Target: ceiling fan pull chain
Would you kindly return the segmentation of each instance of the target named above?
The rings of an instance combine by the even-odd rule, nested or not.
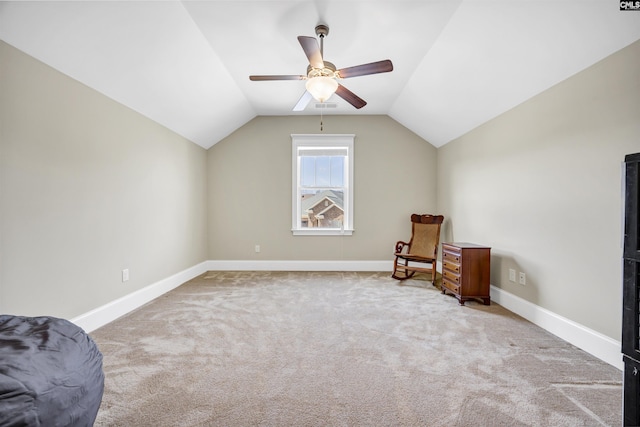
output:
[[[323,112],[321,108],[321,113],[320,128],[321,133],[323,130]]]

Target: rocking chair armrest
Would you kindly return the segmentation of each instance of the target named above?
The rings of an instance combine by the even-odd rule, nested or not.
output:
[[[402,241],[398,241],[395,246],[395,251],[396,253],[400,253],[402,252],[404,248],[409,246],[409,243]]]

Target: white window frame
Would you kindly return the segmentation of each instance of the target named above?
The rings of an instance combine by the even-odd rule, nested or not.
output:
[[[292,195],[293,200],[292,207],[292,235],[319,235],[323,236],[336,235],[352,235],[353,231],[354,207],[354,144],[355,134],[291,134],[292,142],[292,182],[293,186]],[[300,167],[299,149],[315,148],[320,149],[339,148],[348,150],[344,173],[344,215],[343,228],[309,228],[301,226]]]

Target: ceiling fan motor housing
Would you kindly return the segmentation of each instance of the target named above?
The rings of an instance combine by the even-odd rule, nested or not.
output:
[[[315,29],[316,35],[322,38],[328,35],[329,31],[329,27],[328,26],[323,24],[320,24],[315,27]]]
[[[339,77],[338,73],[336,73],[336,66],[332,63],[327,61],[323,61],[324,63],[324,68],[320,69],[319,68],[315,68],[310,65],[307,68],[307,77],[310,78],[314,77],[323,76],[335,78]]]

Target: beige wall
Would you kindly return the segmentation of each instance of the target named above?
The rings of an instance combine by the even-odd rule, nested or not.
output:
[[[446,240],[469,241],[492,246],[492,284],[551,311],[620,341],[621,327],[621,264],[622,204],[621,165],[625,154],[640,151],[640,41],[630,46],[439,149],[438,154],[438,209],[450,219],[444,233]],[[509,281],[508,272],[510,268],[526,273],[528,283],[524,287]]]
[[[206,260],[206,151],[138,114],[48,67],[0,41],[0,312],[25,315],[51,315],[69,318],[82,314],[113,300]],[[130,282],[121,283],[121,270],[130,269]]]
[[[291,236],[292,184],[291,133],[320,133],[320,116],[299,116],[295,117],[258,117],[208,150],[209,232],[209,258],[217,260],[391,260],[395,241],[410,238],[410,213],[434,213],[436,204],[436,149],[432,146],[387,116],[324,116],[324,133],[333,134],[347,133],[356,135],[354,149],[355,155],[354,176],[355,200],[354,234],[350,236]],[[262,251],[256,254],[253,247],[258,243]]]

